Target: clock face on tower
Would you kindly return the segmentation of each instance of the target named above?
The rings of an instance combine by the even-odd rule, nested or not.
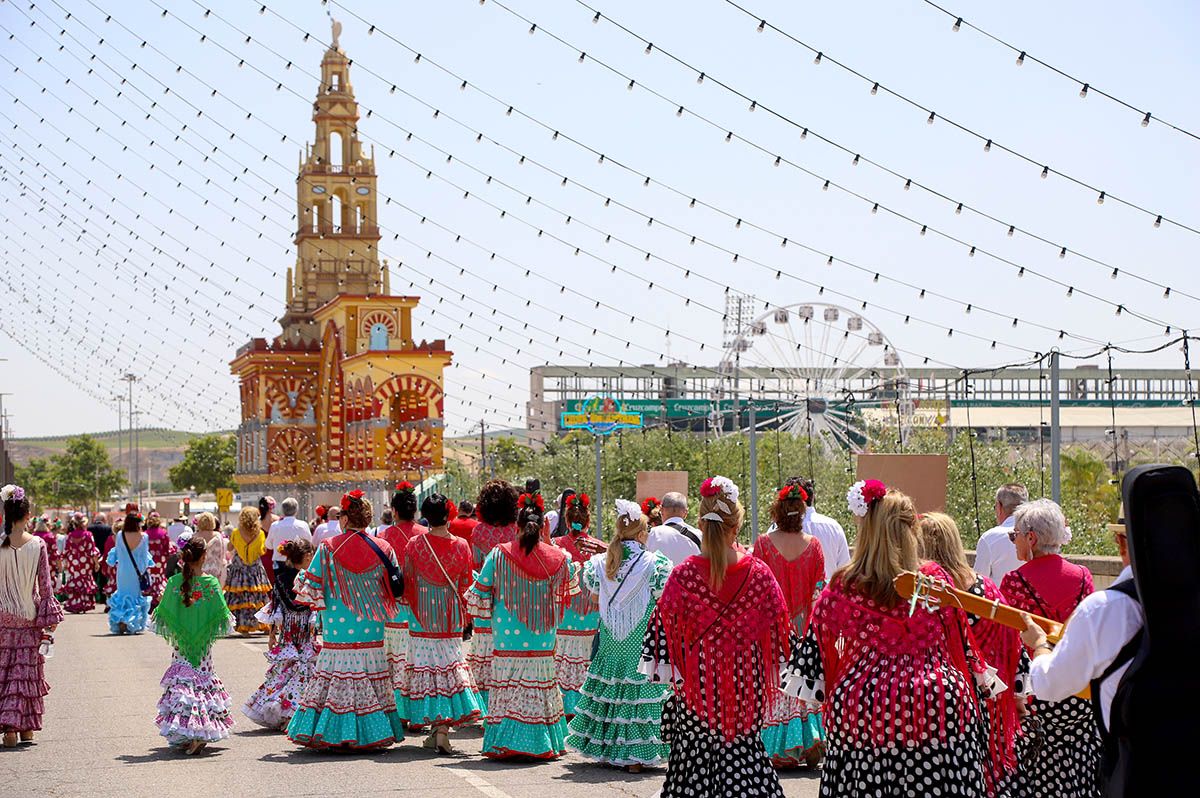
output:
[[[370,193],[370,189],[367,187],[357,187],[356,192],[360,195],[366,195]]]
[[[318,194],[322,194],[326,192],[326,187],[317,185],[312,187],[312,192]]]

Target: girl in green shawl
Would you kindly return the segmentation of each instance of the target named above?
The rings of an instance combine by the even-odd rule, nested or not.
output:
[[[161,681],[163,693],[158,703],[156,723],[162,736],[189,755],[197,753],[208,743],[226,739],[233,724],[230,712],[232,701],[212,667],[211,650],[213,641],[230,633],[232,619],[219,582],[215,577],[202,573],[206,549],[203,541],[185,536],[180,540],[182,571],[169,579],[153,617],[155,631],[173,645],[174,651],[172,661]]]

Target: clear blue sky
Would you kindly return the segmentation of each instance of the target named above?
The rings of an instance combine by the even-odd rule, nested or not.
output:
[[[457,361],[448,378],[447,423],[457,433],[482,417],[498,427],[522,422],[530,366],[546,363],[654,363],[670,359],[715,366],[721,350],[722,285],[783,305],[817,299],[816,289],[772,274],[772,268],[854,296],[912,368],[928,356],[959,367],[1014,361],[1055,345],[1082,352],[1089,344],[916,293],[804,252],[641,181],[481,95],[482,89],[634,169],[768,229],[934,292],[1100,341],[1161,342],[1162,328],[1014,270],[916,228],[769,158],[653,97],[650,88],[826,178],[1013,261],[1176,326],[1200,326],[1200,302],[1140,283],[982,221],[809,137],[652,51],[572,1],[510,0],[511,7],[539,24],[535,33],[491,2],[447,0],[436,3],[332,2],[363,114],[361,134],[376,150],[381,193],[395,202],[381,207],[382,252],[393,263],[393,291],[420,294],[417,337],[448,337]],[[273,336],[282,304],[284,271],[296,257],[290,241],[299,142],[311,140],[310,106],[330,25],[320,3],[268,1],[311,39],[247,0],[172,3],[166,18],[152,1],[0,3],[0,177],[5,189],[0,318],[0,385],[16,436],[115,428],[116,406],[95,400],[122,392],[117,377],[128,369],[147,378],[138,389],[146,423],[202,430],[235,426],[238,390],[226,366],[237,346],[254,336]],[[596,1],[604,14],[768,106],[864,155],[975,207],[1104,261],[1195,294],[1200,237],[1152,220],[994,150],[864,84],[716,0]],[[1033,64],[1017,67],[1011,54],[918,1],[797,3],[743,0],[764,18],[889,86],[1047,165],[1200,228],[1200,142],[1156,124],[1142,128],[1136,115]],[[1121,98],[1197,132],[1200,14],[1194,3],[1023,2],[981,4],[946,0],[967,19]],[[475,135],[476,130],[572,178],[568,185]],[[1154,358],[1119,357],[1118,365],[1183,365],[1173,349]],[[740,254],[740,261],[663,227],[664,221]],[[617,265],[629,275],[536,233],[537,226]],[[603,203],[576,182],[654,216],[655,221]],[[882,306],[958,330],[954,336],[883,310]],[[599,58],[637,79],[635,89],[591,60]],[[554,32],[590,55],[584,62],[541,30]],[[593,296],[614,311],[560,290],[562,284]],[[431,58],[467,80],[469,88],[427,63]],[[490,288],[494,280],[545,309]],[[419,64],[384,31],[423,53]],[[423,224],[399,203],[455,232]],[[459,273],[460,268],[489,277],[486,285]],[[447,159],[404,131],[455,155]],[[962,332],[1000,341],[996,350]]]

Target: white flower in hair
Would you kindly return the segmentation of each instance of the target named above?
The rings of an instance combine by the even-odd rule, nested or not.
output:
[[[15,492],[16,486],[11,483],[0,488],[0,501],[6,502],[10,500]]]
[[[623,516],[631,522],[637,522],[642,516],[641,507],[635,502],[629,501],[624,499],[618,498],[615,502],[618,517]]]
[[[861,518],[866,516],[872,504],[884,496],[888,490],[885,484],[877,480],[870,479],[857,481],[849,489],[846,496],[848,508],[856,517]]]

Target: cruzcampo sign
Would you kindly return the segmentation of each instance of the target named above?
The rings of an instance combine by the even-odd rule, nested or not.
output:
[[[610,396],[597,396],[577,404],[572,410],[561,414],[560,425],[562,429],[585,429],[596,435],[607,435],[619,429],[639,428],[643,426],[643,414],[624,412],[621,402]]]

